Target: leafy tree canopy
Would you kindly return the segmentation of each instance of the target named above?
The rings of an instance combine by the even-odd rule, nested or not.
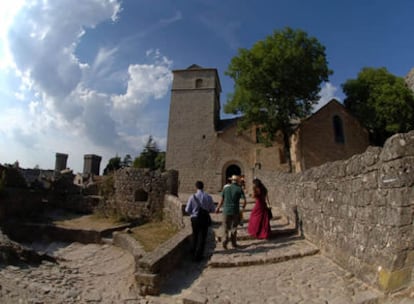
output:
[[[292,119],[305,117],[310,114],[313,106],[318,100],[322,82],[327,81],[332,71],[328,69],[328,65],[325,53],[325,49],[316,38],[310,37],[304,31],[287,28],[281,31],[276,31],[264,40],[258,42],[250,49],[240,49],[237,56],[233,58],[226,72],[235,81],[234,92],[229,98],[224,110],[228,113],[243,114],[239,126],[243,129],[256,125],[260,125],[268,144],[272,141],[277,131],[282,131],[285,139],[285,146],[287,154],[290,160],[288,139],[291,133],[291,127],[290,123]]]
[[[118,155],[110,159],[107,165],[104,170],[104,176],[112,172],[121,168],[134,166],[133,167],[137,168],[148,168],[152,170],[161,169],[159,170],[164,170],[165,166],[165,152],[160,152],[155,141],[153,140],[152,136],[149,136],[148,140],[141,154],[132,161],[132,158],[130,154],[126,154],[122,160]]]
[[[165,152],[159,152],[156,158],[155,159],[155,167],[163,171],[165,168],[165,159],[166,155]]]
[[[133,163],[133,162],[132,158],[130,154],[126,154],[121,164],[122,167],[131,167]]]
[[[405,83],[403,78],[393,75],[385,68],[373,68],[365,67],[359,73],[357,79],[350,79],[341,85],[346,96],[344,103],[345,107],[369,130],[372,144],[381,146],[389,136],[398,132],[406,132],[414,128],[414,94]]]
[[[160,153],[159,148],[158,148],[156,143],[153,139],[150,135],[145,146],[139,157],[135,158],[133,165],[134,167],[139,168],[149,168],[153,170],[157,169],[161,169],[163,168],[159,167],[160,164],[158,159],[157,161],[157,158]]]
[[[116,156],[112,158],[108,161],[108,163],[103,172],[104,175],[106,175],[112,172],[121,168],[121,158],[118,156]]]

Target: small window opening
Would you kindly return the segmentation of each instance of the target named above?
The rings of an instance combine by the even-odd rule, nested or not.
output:
[[[203,83],[203,80],[201,79],[196,79],[195,83],[195,87],[197,88],[201,88]]]
[[[135,193],[134,198],[135,202],[146,202],[148,199],[148,193],[142,189],[139,189],[135,191]]]
[[[333,118],[333,126],[334,130],[335,142],[340,143],[344,143],[344,136],[342,119],[338,116],[336,114]]]

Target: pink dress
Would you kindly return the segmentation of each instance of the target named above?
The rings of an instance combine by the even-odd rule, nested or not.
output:
[[[266,202],[264,197],[261,195],[256,198],[255,204],[251,212],[248,225],[248,233],[252,236],[259,239],[267,239],[270,237],[271,231],[269,215],[268,215]]]

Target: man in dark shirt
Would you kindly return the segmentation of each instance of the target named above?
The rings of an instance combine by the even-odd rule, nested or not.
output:
[[[220,202],[216,209],[217,214],[220,210],[221,206],[223,206],[223,231],[224,235],[222,244],[224,249],[227,249],[228,242],[230,240],[233,247],[236,248],[237,246],[237,227],[240,222],[240,199],[243,199],[243,211],[246,207],[247,202],[243,191],[239,184],[239,176],[233,175],[231,179],[232,182],[230,186],[225,187],[222,192],[222,197]]]

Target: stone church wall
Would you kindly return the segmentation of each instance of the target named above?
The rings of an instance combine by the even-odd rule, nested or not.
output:
[[[382,149],[377,147],[369,147],[365,153],[353,156],[349,160],[332,162],[295,174],[278,173],[262,170],[257,173],[269,190],[269,195],[272,205],[279,206],[293,218],[295,209],[305,237],[320,247],[323,252],[339,264],[370,284],[374,284],[385,291],[394,291],[413,284],[414,250],[414,226],[413,222],[414,200],[414,131],[404,134],[397,134],[389,138]]]
[[[327,161],[344,160],[356,154],[363,153],[369,144],[369,140],[368,133],[360,124],[339,102],[333,101],[326,105],[307,119],[301,122],[299,129],[300,145],[300,169],[295,172],[300,172],[315,166],[319,166]],[[342,126],[343,142],[339,142],[335,140],[335,133],[333,125],[333,119],[336,115],[341,120]]]

